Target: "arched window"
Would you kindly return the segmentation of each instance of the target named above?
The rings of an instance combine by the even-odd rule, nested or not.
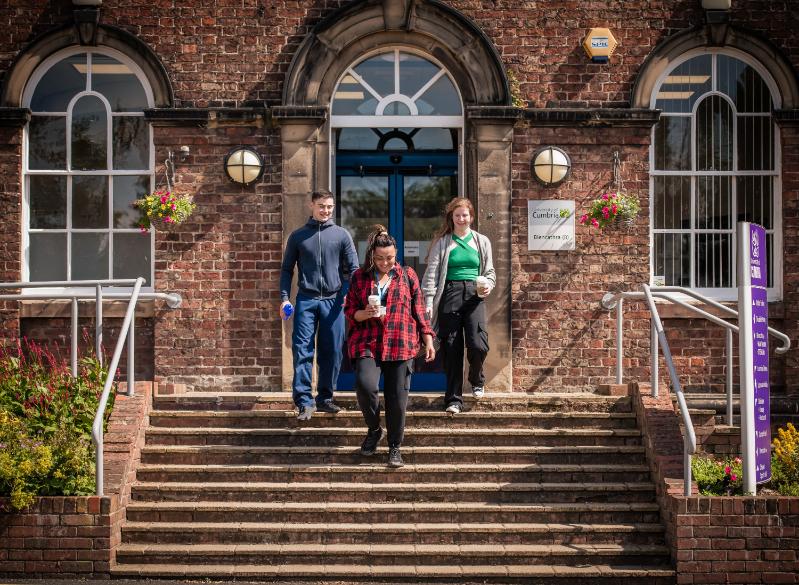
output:
[[[144,117],[144,109],[153,106],[153,95],[140,70],[121,53],[108,49],[73,48],[50,57],[34,72],[23,95],[23,105],[31,109],[32,117],[27,129],[24,163],[24,277],[32,281],[78,280],[145,277],[147,286],[152,286],[153,242],[151,233],[142,234],[137,227],[140,215],[131,203],[152,189],[154,162],[151,129]]]
[[[720,299],[735,299],[736,224],[739,220],[763,224],[767,233],[769,294],[776,299],[781,293],[781,250],[781,214],[779,141],[771,113],[779,98],[774,84],[763,70],[741,52],[703,50],[680,59],[657,83],[650,104],[663,112],[654,129],[650,157],[651,181],[652,282],[656,285],[685,286]]]
[[[406,50],[395,48],[366,58],[348,68],[339,81],[333,94],[331,122],[334,127],[461,127],[463,110],[460,96],[453,81],[447,71],[427,58],[412,53]]]

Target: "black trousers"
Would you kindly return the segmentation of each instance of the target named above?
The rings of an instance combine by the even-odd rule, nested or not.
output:
[[[474,281],[446,281],[444,291],[439,305],[438,326],[443,361],[447,382],[445,397],[445,406],[455,403],[462,406],[464,344],[468,365],[468,380],[472,387],[484,385],[483,363],[489,350],[485,320],[485,301],[477,296]]]
[[[393,447],[399,447],[403,439],[408,398],[408,385],[405,380],[411,375],[410,367],[413,360],[403,361],[377,361],[373,358],[364,357],[356,359],[355,374],[355,384],[358,403],[366,423],[369,429],[377,429],[380,425],[379,380],[382,373],[384,377],[384,397],[388,446]]]

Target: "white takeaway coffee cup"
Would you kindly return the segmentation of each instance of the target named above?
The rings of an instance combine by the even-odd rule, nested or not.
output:
[[[475,281],[478,296],[481,298],[487,297],[489,286],[489,282],[487,278],[483,276],[478,276]]]

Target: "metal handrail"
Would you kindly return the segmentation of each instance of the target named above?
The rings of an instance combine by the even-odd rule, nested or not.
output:
[[[135,323],[135,309],[139,300],[164,299],[170,308],[178,308],[183,301],[178,293],[140,293],[145,278],[133,279],[100,280],[90,281],[51,281],[0,283],[0,290],[8,289],[49,288],[94,288],[93,294],[84,291],[74,292],[55,292],[15,294],[0,294],[0,301],[9,300],[71,300],[71,370],[73,377],[77,377],[78,300],[94,300],[96,304],[96,321],[95,340],[98,359],[102,360],[102,305],[104,300],[121,300],[128,299],[128,305],[112,359],[108,368],[108,372],[93,423],[92,438],[96,448],[96,494],[101,497],[104,491],[103,480],[103,424],[104,414],[123,347],[127,338],[128,351],[127,394],[133,396],[135,381],[134,343]],[[132,286],[132,292],[105,292],[103,287]]]
[[[653,326],[660,344],[673,386],[676,394],[685,431],[684,436],[684,495],[691,496],[691,481],[692,477],[690,461],[690,456],[696,452],[696,435],[687,405],[671,354],[670,349],[656,305],[652,294],[649,285],[643,285],[644,294],[652,315]]]
[[[112,358],[108,368],[108,372],[93,423],[92,432],[92,439],[95,445],[96,451],[96,495],[102,496],[104,492],[103,471],[103,453],[104,449],[103,436],[103,423],[105,410],[113,383],[114,377],[126,338],[130,334],[129,342],[129,352],[133,346],[132,332],[134,331],[132,324],[140,289],[145,280],[140,276],[136,281],[131,295],[123,322]],[[128,395],[132,394],[132,386],[131,379],[134,365],[128,363]]]
[[[726,332],[726,344],[727,374],[726,379],[728,424],[732,425],[732,333],[738,331],[739,327],[682,300],[673,296],[674,293],[685,294],[717,308],[737,319],[738,312],[696,292],[682,287],[652,287],[643,284],[643,292],[628,292],[606,293],[601,302],[602,306],[609,310],[616,309],[616,335],[617,349],[616,382],[622,384],[623,376],[622,354],[623,336],[623,305],[625,299],[638,300],[645,300],[651,312],[651,337],[652,349],[651,353],[652,395],[658,397],[658,345],[661,347],[676,395],[685,430],[684,443],[684,492],[687,496],[691,494],[691,476],[690,457],[696,450],[696,440],[694,428],[668,343],[654,298],[658,297],[681,306],[698,315],[725,328]],[[791,342],[787,335],[769,327],[769,334],[781,340],[783,345],[775,349],[776,353],[783,354],[790,350]]]

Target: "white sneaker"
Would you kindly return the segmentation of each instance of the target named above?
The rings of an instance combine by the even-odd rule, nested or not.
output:
[[[483,397],[484,395],[484,387],[480,386],[476,386],[472,388],[472,394],[475,399],[479,399]]]
[[[448,405],[445,411],[452,414],[457,414],[461,413],[461,406],[456,403],[455,403]]]

